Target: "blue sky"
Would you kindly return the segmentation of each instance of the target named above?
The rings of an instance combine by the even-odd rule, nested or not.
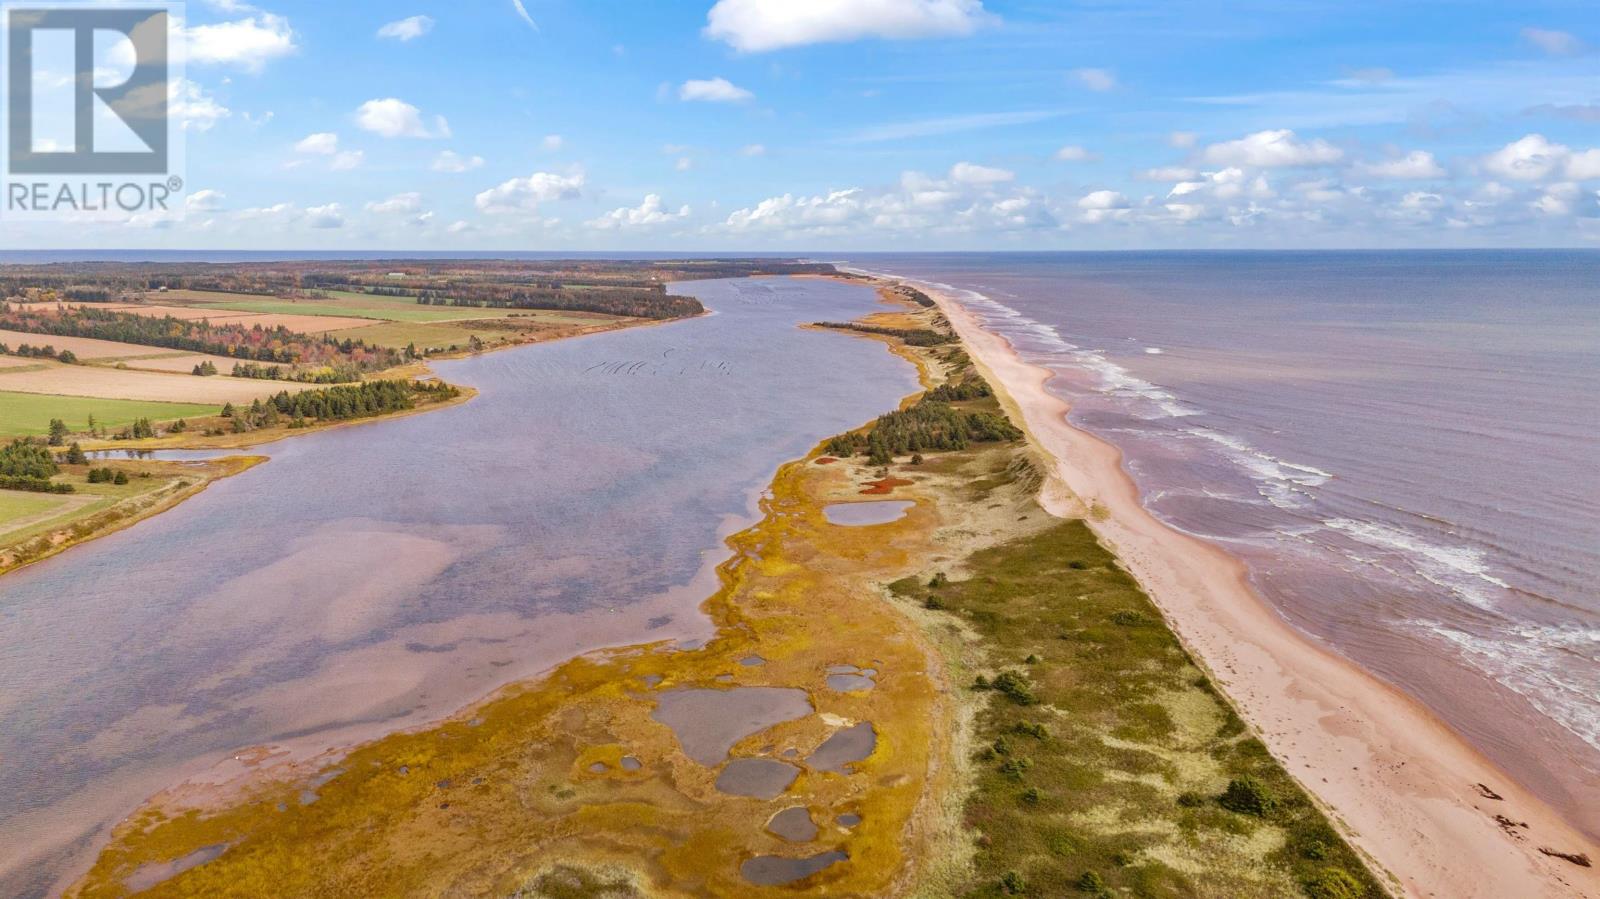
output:
[[[0,224],[0,243],[17,248],[898,250],[1213,247],[1600,246],[1600,9],[1594,2],[1456,2],[1101,0],[1083,3],[993,0],[520,0],[357,2],[190,0],[184,27],[190,60],[178,95],[187,126],[188,210],[181,220],[62,226]]]

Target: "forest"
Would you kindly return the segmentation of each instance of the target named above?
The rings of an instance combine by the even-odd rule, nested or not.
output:
[[[74,488],[66,484],[54,484],[49,480],[61,471],[49,447],[36,442],[19,438],[6,446],[0,446],[0,489],[7,489],[51,493],[72,493]]]
[[[930,329],[901,329],[853,323],[827,322],[817,322],[814,327],[890,337],[900,339],[909,346],[924,347],[942,346],[957,342],[954,336]]]
[[[1002,415],[991,411],[959,409],[951,404],[992,397],[992,389],[981,376],[971,372],[961,383],[943,385],[926,394],[912,407],[883,415],[867,429],[835,437],[826,445],[826,453],[843,458],[866,453],[874,464],[888,464],[894,457],[925,452],[959,450],[976,443],[1009,442],[1020,440],[1024,434]]]
[[[361,419],[414,408],[419,400],[440,401],[456,398],[460,395],[459,389],[443,382],[428,382],[392,379],[310,390],[294,394],[282,392],[265,401],[257,400],[248,408],[241,410],[231,405],[224,407],[222,416],[233,421],[234,432],[243,432],[286,423],[289,428],[307,427],[312,420],[323,422]]]
[[[224,356],[257,362],[309,366],[344,366],[362,372],[382,370],[403,363],[403,353],[393,349],[369,345],[362,341],[310,335],[291,331],[285,327],[267,328],[237,324],[215,325],[203,320],[188,320],[169,317],[158,318],[90,307],[35,310],[0,302],[0,328],[41,335],[91,338]]]

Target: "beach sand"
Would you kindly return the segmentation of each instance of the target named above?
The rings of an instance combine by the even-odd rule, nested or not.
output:
[[[1499,899],[1510,897],[1600,897],[1600,871],[1540,851],[1582,855],[1600,863],[1596,844],[1473,749],[1422,705],[1291,627],[1249,586],[1243,564],[1220,548],[1170,528],[1146,511],[1115,447],[1067,423],[1068,404],[1045,389],[1051,372],[1023,361],[1005,339],[988,331],[954,297],[918,283],[942,308],[1018,423],[1026,427],[1034,444],[1054,459],[1040,502],[1055,515],[1088,515],[1094,529],[1144,586],[1193,654],[1207,667],[1274,754],[1330,812],[1406,896]]]

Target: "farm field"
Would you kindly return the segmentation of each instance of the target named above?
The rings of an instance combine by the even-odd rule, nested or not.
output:
[[[221,356],[193,353],[180,350],[88,338],[41,335],[0,329],[0,343],[16,348],[25,343],[36,347],[48,345],[58,351],[67,350],[73,352],[82,362],[94,365],[120,365],[132,369],[189,374],[198,365],[209,360],[223,374],[229,373],[237,360]],[[0,368],[44,365],[42,360],[14,357],[0,357]]]
[[[492,320],[451,322],[384,322],[333,332],[331,336],[365,341],[369,344],[400,349],[413,344],[420,350],[448,350],[451,346],[466,347],[474,336],[487,345],[563,336],[585,328],[611,326],[628,320],[615,317],[589,314],[535,311],[520,311],[508,317]]]
[[[191,321],[204,319],[214,325],[239,324],[247,326],[260,325],[266,328],[285,327],[292,331],[313,334],[359,326],[371,321],[373,317],[355,317],[317,314],[305,303],[298,312],[269,314],[263,311],[241,311],[210,304],[202,306],[120,304],[77,304],[81,306],[104,309],[155,318],[170,317]],[[286,301],[267,300],[270,302],[281,302],[288,306],[297,305]]]
[[[314,385],[289,382],[215,377],[196,377],[191,375],[44,362],[44,368],[0,369],[0,389],[9,392],[107,398],[127,400],[208,404],[245,403],[285,391],[298,392]]]
[[[59,417],[74,431],[87,431],[91,415],[99,425],[113,429],[127,426],[142,417],[156,422],[212,416],[220,412],[220,405],[173,402],[133,401],[128,400],[15,392],[0,390],[0,437],[37,436],[48,433],[50,420]]]
[[[329,316],[415,322],[455,321],[497,318],[504,314],[501,310],[419,305],[412,301],[365,305],[333,300],[274,300],[248,301],[208,304],[202,308],[231,311],[280,315],[313,316]]]

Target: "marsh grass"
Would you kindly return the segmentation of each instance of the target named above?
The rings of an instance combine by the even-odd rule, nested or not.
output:
[[[931,588],[929,577],[906,578],[890,585],[896,595],[959,617],[978,634],[988,671],[970,687],[989,699],[977,716],[976,788],[966,807],[966,822],[977,833],[976,876],[961,894],[972,897],[1097,895],[1255,897],[1338,894],[1352,898],[1384,895],[1359,859],[1220,696],[1173,635],[1151,602],[1082,521],[1066,521],[1037,534],[973,554],[958,566],[966,575]],[[973,489],[1031,476],[1028,465],[998,471]]]

